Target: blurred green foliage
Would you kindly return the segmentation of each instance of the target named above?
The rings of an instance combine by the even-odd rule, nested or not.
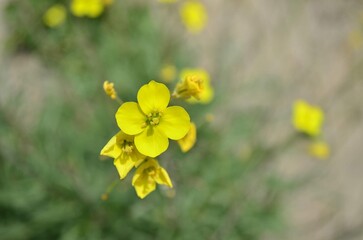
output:
[[[267,159],[273,158],[273,151],[254,142],[253,136],[258,132],[258,112],[235,117],[222,129],[205,122],[205,114],[214,110],[226,94],[216,88],[218,99],[208,106],[185,106],[199,127],[197,144],[188,154],[182,154],[175,143],[171,144],[169,151],[160,157],[160,162],[168,171],[175,186],[176,196],[170,198],[166,189],[160,187],[144,200],[138,199],[131,185],[130,177],[117,185],[107,201],[101,201],[101,196],[118,175],[111,161],[99,161],[99,151],[118,130],[114,118],[114,114],[118,106],[103,93],[102,82],[106,80],[114,81],[119,94],[125,100],[134,100],[139,87],[152,79],[158,80],[159,70],[165,62],[175,63],[179,68],[195,66],[196,60],[175,36],[158,27],[157,21],[151,15],[149,3],[144,2],[124,1],[116,2],[98,19],[77,18],[69,14],[65,24],[55,29],[46,28],[41,20],[46,9],[54,3],[69,1],[14,0],[9,2],[6,11],[9,32],[8,49],[12,53],[30,52],[40,57],[46,65],[57,74],[60,88],[49,90],[55,92],[47,97],[45,106],[39,114],[37,124],[28,130],[18,125],[13,113],[16,101],[2,107],[0,118],[0,239],[223,239],[259,239],[265,234],[281,232],[284,226],[280,206],[280,197],[288,186],[277,177],[265,170]],[[241,156],[235,152],[237,147],[232,143],[242,138],[250,147],[248,154]]]

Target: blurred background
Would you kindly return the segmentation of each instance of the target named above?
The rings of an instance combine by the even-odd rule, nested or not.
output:
[[[335,0],[310,1],[306,0],[175,1],[137,0],[114,1],[48,0],[1,0],[0,29],[0,239],[226,239],[363,240],[363,163],[362,159],[363,127],[362,115],[363,111],[363,2],[358,0],[341,1]],[[131,176],[117,183],[106,199],[101,197],[119,177],[112,160],[100,161],[99,151],[118,130],[114,115],[119,105],[107,97],[102,88],[103,80],[113,81],[120,97],[125,101],[135,101],[138,88],[152,79],[165,83],[172,90],[180,78],[178,74],[185,68],[203,69],[208,72],[215,92],[213,100],[207,104],[183,104],[198,127],[198,142],[188,153],[182,153],[176,143],[172,143],[169,150],[159,158],[160,163],[169,173],[174,185],[172,190],[160,186],[144,200],[139,199],[131,185]],[[293,104],[298,98],[322,109],[325,120],[318,140],[325,143],[325,151],[310,151],[317,138],[299,133],[292,124]],[[72,3],[78,1],[81,7],[73,10]],[[90,7],[95,2],[103,7]]]

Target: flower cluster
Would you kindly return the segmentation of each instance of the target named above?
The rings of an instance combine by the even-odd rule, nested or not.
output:
[[[116,121],[120,131],[108,141],[101,151],[101,155],[110,157],[114,159],[114,164],[119,174],[120,179],[124,179],[133,168],[136,168],[132,183],[139,197],[143,198],[156,189],[156,184],[162,184],[172,188],[173,186],[168,173],[164,168],[160,166],[156,158],[166,151],[169,146],[169,140],[174,140],[178,142],[182,152],[187,152],[193,147],[196,141],[197,127],[190,119],[188,112],[182,106],[169,106],[171,95],[169,89],[163,84],[152,80],[140,88],[137,94],[137,102],[126,102],[121,104],[115,115]],[[115,99],[117,95],[112,82],[104,81],[104,91],[110,98]],[[193,87],[186,87],[184,90],[186,94],[194,91]],[[185,79],[182,82],[177,84],[176,91],[182,83]],[[188,75],[186,79],[192,77]]]
[[[309,149],[310,154],[320,159],[324,159],[328,158],[330,154],[330,150],[328,144],[321,140],[322,130],[322,126],[324,122],[324,113],[320,107],[310,105],[310,104],[303,100],[296,100],[293,106],[293,114],[292,121],[293,125],[296,130],[305,134],[314,139]]]
[[[72,0],[71,7],[71,11],[74,16],[79,17],[83,17],[96,18],[100,16],[104,11],[105,7],[113,3],[113,0]]]
[[[105,10],[105,8],[113,3],[113,0],[72,0],[70,6],[70,11],[74,16],[79,17],[98,18]],[[61,4],[55,4],[47,9],[43,16],[43,21],[46,26],[51,28],[55,28],[63,24],[67,17],[67,10],[65,6]]]
[[[115,99],[117,98],[117,94],[114,88],[114,83],[111,83],[107,81],[105,81],[103,85],[104,90],[107,95],[110,96],[111,99]]]

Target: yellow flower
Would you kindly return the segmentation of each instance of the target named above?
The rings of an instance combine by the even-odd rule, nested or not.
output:
[[[192,33],[196,33],[202,31],[206,24],[207,20],[207,14],[205,8],[203,4],[197,1],[193,0],[189,0],[185,2],[180,10],[180,15],[185,26],[186,26],[187,30],[191,32]]]
[[[192,122],[191,123],[190,129],[186,135],[186,136],[179,140],[178,139],[178,143],[183,153],[188,151],[195,145],[197,137],[196,125]]]
[[[99,16],[103,13],[104,9],[104,4],[102,0],[72,0],[71,7],[71,11],[75,17],[86,17],[95,18]]]
[[[116,114],[116,120],[118,125],[122,131],[130,135],[135,135],[135,144],[140,153],[151,157],[155,157],[167,150],[169,143],[169,138],[173,140],[178,140],[184,137],[190,129],[190,118],[188,113],[181,106],[175,106],[167,107],[170,100],[170,93],[168,89],[165,85],[154,81],[150,81],[139,89],[137,96],[138,102],[127,102],[121,105]]]
[[[177,84],[175,94],[174,94],[177,98],[188,99],[192,97],[193,97],[199,100],[200,99],[200,95],[204,89],[204,85],[203,82],[198,76],[194,75],[190,75],[185,77],[182,81]]]
[[[328,144],[322,141],[318,141],[313,143],[312,143],[309,148],[309,153],[313,156],[319,159],[324,160],[328,158],[329,158],[330,154],[330,149]]]
[[[104,81],[103,86],[105,93],[112,99],[116,99],[117,97],[117,93],[115,89],[114,88],[114,83],[106,81]]]
[[[126,134],[121,131],[111,138],[101,151],[101,155],[110,157],[114,159],[114,164],[117,169],[121,179],[125,178],[129,172],[134,166],[136,167],[141,164],[146,157],[140,153],[136,148],[134,144],[134,137]]]
[[[154,191],[156,187],[156,183],[165,185],[172,188],[173,186],[168,174],[164,168],[160,167],[159,163],[155,159],[149,158],[140,165],[137,169],[133,178],[132,183],[135,189],[138,196],[142,199],[146,197],[150,193]]]
[[[294,103],[293,110],[293,119],[292,119],[294,127],[299,131],[303,132],[311,136],[316,136],[320,135],[321,131],[321,129],[324,119],[324,114],[320,107],[312,106],[308,104],[308,103],[302,100],[298,100]]]
[[[47,10],[43,16],[43,21],[45,25],[51,28],[55,28],[55,27],[59,26],[65,22],[66,17],[67,13],[66,14],[66,9],[63,5],[59,4],[55,4],[57,5],[54,5]]]
[[[177,85],[174,91],[173,96],[179,98],[188,99],[188,102],[193,103],[201,103],[205,104],[210,102],[214,96],[214,91],[210,84],[210,79],[209,75],[205,70],[201,69],[183,69],[180,74],[180,81]]]
[[[171,65],[167,65],[163,66],[160,72],[160,76],[162,80],[163,81],[168,83],[173,81],[175,79],[176,75],[176,71],[177,71],[175,66]]]

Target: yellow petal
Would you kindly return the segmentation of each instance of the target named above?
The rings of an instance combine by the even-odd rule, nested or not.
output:
[[[206,81],[204,87],[204,91],[202,91],[201,95],[200,93],[200,98],[199,102],[205,104],[211,102],[212,98],[213,100],[214,95],[214,91],[209,81]],[[192,100],[193,102],[193,99]]]
[[[120,176],[120,179],[124,179],[131,170],[135,165],[135,162],[131,160],[131,158],[127,156],[125,156],[125,154],[122,154],[123,156],[120,157],[115,159],[114,162],[115,167],[116,167],[118,172]]]
[[[157,171],[157,175],[154,178],[154,180],[157,182],[155,183],[166,185],[172,188],[173,186],[169,176],[165,169],[161,167],[159,167]]]
[[[137,179],[141,177],[141,176],[144,172],[145,169],[151,167],[152,165],[153,167],[155,163],[153,161],[149,161],[152,159],[148,158],[143,164],[138,167],[133,177],[132,181],[132,185],[134,185],[136,183]]]
[[[138,135],[136,135],[134,141],[135,145],[139,152],[146,156],[155,157],[166,151],[169,145],[169,142],[167,137],[164,133],[159,130],[159,126],[154,127],[148,126],[143,132]]]
[[[134,149],[133,149],[131,154],[130,152],[130,156],[131,160],[135,162],[136,163],[140,161],[140,160],[144,160],[146,157],[146,156],[140,153],[137,149],[135,145],[133,145]]]
[[[196,142],[197,135],[196,126],[193,122],[191,122],[190,129],[188,132],[182,139],[178,140],[178,143],[182,151],[182,152],[186,152],[190,150],[194,145]]]
[[[146,197],[149,194],[154,191],[156,187],[156,183],[147,175],[143,175],[137,179],[133,185],[135,189],[138,196],[142,199]]]
[[[169,104],[170,98],[170,93],[168,89],[164,84],[160,83],[158,83],[152,80],[147,84],[146,84],[139,89],[137,96],[138,102],[143,113],[147,115],[150,113],[155,112],[161,112],[166,109],[167,105]]]
[[[137,103],[133,102],[127,102],[123,104],[122,104],[120,108],[118,110],[115,115],[117,123],[121,130],[127,134],[131,135],[135,135],[140,133],[144,130],[143,125],[145,124],[146,118],[144,114],[142,112]]]
[[[144,170],[148,168],[153,167],[158,170],[159,166],[159,165],[157,161],[149,158],[142,164],[137,168],[132,180],[132,184],[135,188],[137,194],[140,198],[144,198],[145,197],[150,193],[155,190],[156,186],[155,182]]]
[[[122,143],[125,140],[129,142],[133,142],[134,137],[131,135],[129,135],[123,132],[124,131],[119,131],[116,136],[116,140],[118,143]]]
[[[110,157],[115,158],[119,157],[121,153],[121,149],[118,147],[116,143],[117,135],[114,135],[103,148],[101,151],[100,155],[106,156]]]
[[[186,135],[190,128],[190,119],[189,115],[185,110],[185,109],[179,106],[171,106],[173,107],[168,107],[164,112],[161,119],[159,124],[157,127],[169,138],[174,140],[178,140],[182,138]]]

